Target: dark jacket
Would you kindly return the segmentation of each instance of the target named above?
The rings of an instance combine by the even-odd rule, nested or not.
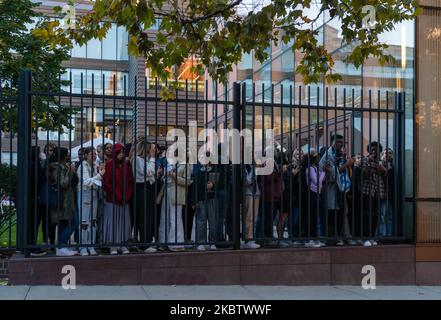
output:
[[[264,198],[264,202],[278,202],[281,200],[282,186],[282,170],[278,164],[274,164],[274,169],[272,174],[263,176],[263,185],[261,189]]]
[[[196,203],[207,199],[211,199],[219,197],[219,192],[224,190],[227,186],[225,183],[226,179],[226,175],[225,170],[226,165],[219,164],[209,166],[211,167],[203,166],[198,167],[194,173],[193,192],[193,201]],[[213,179],[217,180],[217,183],[214,184],[214,188],[211,190],[207,190],[207,185],[210,180],[210,176],[213,183]],[[213,177],[217,176],[217,178]]]

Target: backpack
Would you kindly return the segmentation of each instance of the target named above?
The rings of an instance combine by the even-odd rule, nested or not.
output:
[[[348,173],[348,170],[344,170],[343,172],[340,172],[337,167],[345,163],[344,162],[343,159],[336,168],[336,172],[337,182],[338,188],[340,192],[345,193],[349,192],[351,187],[351,180]]]

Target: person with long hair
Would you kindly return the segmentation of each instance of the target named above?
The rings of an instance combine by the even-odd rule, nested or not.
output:
[[[59,191],[55,194],[51,194],[52,197],[56,197],[57,208],[50,211],[51,217],[51,222],[58,225],[58,244],[63,245],[67,245],[72,234],[78,225],[77,218],[77,209],[75,199],[75,189],[78,183],[78,179],[76,173],[76,168],[74,163],[70,163],[70,154],[68,149],[64,148],[57,148],[55,151],[55,155],[58,160],[57,162],[50,164],[50,177],[49,183]],[[77,251],[66,247],[56,248],[56,256],[69,256],[76,255]]]
[[[110,255],[117,255],[119,250],[123,254],[130,254],[129,250],[124,246],[114,246],[123,243],[129,240],[131,231],[130,218],[130,210],[129,205],[133,192],[133,175],[130,162],[126,159],[122,144],[115,144],[113,154],[112,160],[106,162],[104,177],[104,188],[106,196],[104,207],[102,233],[103,233],[102,243],[111,244]]]
[[[105,163],[108,161],[113,160],[113,151],[114,145],[113,147],[112,143],[105,143],[102,151],[103,153],[103,162]]]
[[[302,165],[301,160],[303,156],[302,150],[296,148],[293,152],[291,162],[291,164],[285,163],[282,168],[283,172],[282,178],[284,187],[283,192],[283,203],[280,218],[278,222],[277,231],[280,240],[283,238],[283,234],[286,221],[288,220],[288,235],[291,239],[297,230],[296,225],[299,219],[300,214],[299,205],[299,183],[300,173]],[[287,246],[290,242],[283,242],[280,244]]]
[[[173,243],[167,248],[172,251],[181,251],[185,250],[184,241],[185,241],[182,214],[182,208],[186,201],[186,190],[188,185],[191,184],[191,165],[182,162],[178,162],[175,164],[168,164],[165,171],[164,178],[164,183],[158,196],[158,201],[162,200],[159,233],[159,240],[161,244],[166,244]]]
[[[255,242],[254,237],[254,225],[258,216],[260,200],[260,195],[261,195],[258,183],[256,172],[256,167],[261,166],[255,163],[250,165],[249,164],[245,165],[244,172],[244,194],[245,196],[244,201],[243,218],[245,226],[245,233],[243,236],[244,243],[241,247],[245,249],[257,249],[261,246]]]
[[[280,159],[281,153],[276,148],[274,152],[274,158],[266,161],[265,166],[272,166],[273,170],[271,174],[263,175],[260,188],[263,200],[263,206],[260,207],[258,217],[256,223],[256,230],[257,238],[265,245],[270,245],[272,246],[276,244],[273,238],[273,227],[274,221],[278,213],[280,216],[282,188],[282,167],[280,164]],[[268,146],[265,150],[266,155],[270,152],[269,148],[273,148],[273,146]]]
[[[51,165],[57,161],[57,157],[55,155],[55,151],[57,148],[55,144],[50,142],[45,145],[43,154],[41,154],[42,178],[41,184],[49,183],[50,179]],[[44,243],[54,245],[56,237],[56,223],[52,223],[51,218],[50,208],[46,205],[47,199],[43,199],[39,199],[44,218],[44,222],[45,226],[43,226],[45,235],[44,238]],[[50,252],[54,249],[49,249]]]
[[[382,151],[382,145],[376,141],[372,141],[367,147],[368,155],[362,160],[362,172],[361,176],[362,180],[363,207],[362,216],[363,225],[362,232],[362,237],[368,240],[364,240],[364,246],[374,246],[378,244],[374,238],[377,236],[378,214],[380,209],[379,204],[382,200],[386,198],[386,192],[385,179],[388,173],[382,162],[380,160],[380,155]]]
[[[141,248],[147,253],[152,253],[157,251],[156,247],[152,245],[148,247],[144,244],[149,244],[153,241],[153,237],[155,232],[155,186],[157,173],[160,174],[160,169],[156,170],[156,160],[157,148],[155,144],[149,142],[142,138],[137,141],[132,147],[129,156],[130,163],[131,163],[136,183],[135,192],[135,196],[132,202],[132,223],[134,230],[134,237],[138,240],[138,234],[141,243],[145,245]]]
[[[78,167],[78,176],[80,180],[77,192],[80,211],[81,244],[87,244],[91,245],[96,243],[96,232],[98,203],[98,187],[102,186],[102,181],[105,171],[104,165],[97,167],[96,164],[96,150],[92,147],[88,147],[83,150],[84,159]],[[82,256],[91,255],[98,255],[94,247],[83,247],[79,249]]]
[[[380,200],[380,213],[378,226],[378,230],[377,232],[378,236],[392,236],[394,233],[393,229],[394,211],[394,190],[395,186],[393,158],[393,150],[390,148],[386,148],[382,153],[381,158],[381,162],[383,166],[387,171],[387,175],[384,176],[386,192],[386,197]]]
[[[318,235],[318,221],[323,215],[322,199],[321,195],[324,187],[324,183],[326,176],[330,169],[330,165],[326,163],[321,171],[318,167],[319,161],[319,154],[313,149],[311,149],[309,154],[306,155],[304,161],[304,167],[306,167],[306,180],[309,190],[309,203],[308,201],[309,212],[308,229],[306,233],[309,238],[316,238]],[[319,247],[323,244],[318,240],[311,240],[304,245],[310,247]]]

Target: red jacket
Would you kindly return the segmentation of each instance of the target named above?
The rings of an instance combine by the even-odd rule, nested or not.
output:
[[[264,193],[264,202],[277,202],[281,200],[282,186],[282,172],[281,168],[279,168],[278,164],[274,164],[274,169],[271,175],[263,175],[263,186],[260,191]]]
[[[114,165],[114,160],[106,161],[105,172],[103,179],[104,185],[104,189],[106,193],[106,198],[107,202],[114,203],[119,205],[123,205],[123,199],[125,204],[129,203],[133,194],[133,175],[130,163],[125,159],[124,159],[121,164]]]

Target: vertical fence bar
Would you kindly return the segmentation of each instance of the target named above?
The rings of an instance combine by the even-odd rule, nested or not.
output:
[[[389,209],[389,204],[391,200],[389,197],[390,190],[389,189],[389,183],[390,185],[389,176],[389,168],[388,163],[387,154],[389,147],[389,91],[386,91],[386,149],[385,147],[386,153],[386,167],[387,171],[385,183],[386,191],[386,210],[385,214],[388,218],[389,220],[389,215],[395,213],[393,212],[391,213]],[[391,235],[389,236],[394,236],[395,234],[395,230],[393,227],[393,231]],[[386,234],[387,237],[389,234]]]
[[[241,181],[240,174],[240,164],[233,163],[232,173],[233,179],[233,207],[232,205],[234,224],[233,222],[234,246],[235,249],[240,249],[240,185]],[[233,88],[233,129],[236,129],[240,131],[241,123],[240,125],[241,105],[241,89],[239,83],[234,83]],[[242,102],[245,102],[246,96],[245,88],[243,85],[242,90]]]
[[[32,104],[30,90],[31,92],[31,72],[26,70],[20,74],[19,87],[19,107],[18,105],[19,122],[18,131],[21,133],[18,136],[18,178],[17,211],[17,248],[24,252],[25,256],[29,257],[29,252],[26,248],[28,241],[28,214],[30,211],[30,205],[29,201],[30,197],[30,182],[31,172],[30,168],[31,136],[31,112]]]
[[[268,221],[267,222],[270,227],[269,232],[270,232],[269,236],[269,240],[273,240],[274,218],[274,213],[275,208],[274,195],[274,176],[275,175],[271,174],[271,214]],[[274,84],[272,84],[271,87],[271,95],[270,99],[271,103],[270,111],[271,117],[271,123],[270,125],[272,130],[274,131]],[[277,161],[276,163],[275,158],[274,158],[270,161],[273,161],[275,166],[277,166]],[[264,99],[263,99],[262,103],[265,103]],[[276,147],[273,144],[272,148]],[[280,198],[278,203],[279,205],[280,203]],[[277,171],[277,174],[279,174],[279,171]],[[265,229],[265,225],[264,225],[264,231]]]
[[[325,115],[325,125],[326,129],[325,134],[325,147],[326,145],[325,157],[326,163],[328,160],[329,152],[329,139],[330,141],[329,133],[330,133],[328,128],[329,124],[329,89],[327,86],[325,89],[325,108],[326,106]],[[329,222],[330,220],[328,207],[327,200],[328,195],[327,193],[327,189],[325,186],[324,191],[323,198],[325,202],[324,202],[325,224],[325,237],[329,237]],[[332,140],[332,133],[331,135],[330,134]]]
[[[404,236],[404,221],[405,199],[405,188],[406,184],[405,165],[405,108],[405,93],[403,92],[398,94],[398,108],[400,112],[399,115],[400,119],[399,124],[399,134],[398,136],[400,140],[400,148],[399,146],[400,154],[400,165],[399,172],[403,174],[400,175],[401,178],[398,185],[400,186],[400,204],[399,211],[402,215],[400,221],[400,236]]]
[[[13,103],[9,104],[9,133],[10,131],[9,140],[9,146],[10,150],[12,150],[13,142],[12,144],[13,138],[13,124],[12,117]],[[12,166],[13,162],[12,155],[10,152],[9,159],[9,197],[11,202],[12,197],[13,197],[12,184]],[[9,224],[8,229],[12,231],[12,215],[9,215]],[[12,242],[12,232],[9,232],[8,239],[9,246]],[[10,96],[12,96],[12,84],[10,87]],[[12,203],[10,202],[9,202],[10,205]],[[31,138],[31,142],[32,144],[32,140]]]
[[[286,156],[284,151],[283,150],[283,134],[284,136],[283,127],[283,84],[281,84],[280,87],[280,123],[280,130],[281,136],[280,140],[281,150],[281,156],[279,160],[280,164],[280,174],[281,172],[280,186],[281,194],[279,210],[279,224],[278,222],[277,227],[282,224],[280,222],[281,220],[284,224],[279,228],[277,228],[278,233],[281,228],[281,234],[278,234],[279,241],[284,240],[285,220],[286,219],[282,218],[282,217],[286,208],[284,208],[283,175],[283,167],[285,163],[285,158]]]
[[[353,238],[359,235],[357,234],[359,233],[355,234],[355,227],[355,212],[354,214],[355,208],[355,188],[356,188],[355,184],[357,183],[355,173],[355,166],[353,166],[352,173],[352,177],[353,177],[352,181],[351,192],[351,213],[352,217],[351,224],[351,234]],[[352,89],[351,113],[351,156],[355,155],[354,136],[354,130],[355,132],[354,125],[354,97],[355,91],[356,90]]]
[[[157,203],[157,198],[160,191],[159,187],[161,182],[161,178],[165,176],[162,173],[162,176],[155,179],[155,191],[154,189],[155,194],[154,199],[155,199],[154,210],[154,225],[155,245],[159,244],[159,222],[158,215],[160,214],[161,210],[160,206]],[[159,132],[158,119],[158,78],[155,76],[154,96],[155,120],[155,144],[158,148],[158,136]],[[156,172],[158,164],[158,159],[155,166],[155,172]],[[147,96],[147,88],[145,91],[145,99]],[[145,103],[147,106],[147,99],[146,99]],[[158,151],[158,157],[161,156]]]
[[[369,146],[368,156],[370,159],[370,155],[372,147],[371,145],[372,141],[372,94],[370,89],[368,92],[368,97],[369,109],[368,113],[369,121],[369,142],[368,146]],[[372,177],[371,179],[372,172],[370,172],[369,180],[369,227],[368,231],[369,235],[369,241],[372,237],[373,213],[372,210],[372,194],[371,196],[372,188]],[[378,145],[377,148],[377,159],[378,157],[379,147]]]
[[[310,177],[311,163],[311,156],[310,158],[311,152],[311,93],[310,86],[308,86],[307,89],[307,112],[308,126],[307,124],[308,129],[307,133],[308,137],[308,156],[307,169],[308,171],[306,179],[307,183],[307,189],[308,187],[307,194],[307,216],[307,233],[306,233],[309,240],[310,240],[311,236],[311,181]]]
[[[262,178],[261,199],[261,204],[260,208],[261,212],[259,216],[260,216],[259,223],[258,222],[259,235],[261,235],[263,240],[261,241],[265,242],[265,219],[266,221],[265,210],[265,177]],[[262,81],[261,89],[262,91],[262,100],[261,98],[262,104],[262,153],[260,154],[265,154],[265,158],[266,160],[266,155],[265,126],[265,104],[264,106],[265,98],[265,85]]]
[[[380,223],[381,213],[381,201],[385,201],[378,196],[376,200],[377,204],[376,209],[376,216],[375,220],[376,222],[375,224],[374,237],[376,237],[380,236],[378,232]],[[381,114],[378,110],[377,115],[377,136],[378,146],[377,159],[379,164],[383,164],[381,162],[381,154],[380,150],[381,140],[381,133],[380,128]],[[381,109],[381,95],[380,90],[377,90],[377,110]],[[377,193],[379,192],[380,186],[380,180],[378,180],[377,183]],[[387,177],[387,172],[386,175]]]
[[[291,84],[289,87],[289,119],[290,119],[289,123],[288,146],[288,170],[291,170],[291,173],[289,173],[289,189],[291,195],[289,199],[289,206],[287,220],[288,218],[288,239],[292,242],[293,234],[293,227],[294,223],[293,222],[295,218],[293,211],[293,196],[298,196],[293,193],[293,181],[292,181],[294,169],[293,164],[293,151],[292,147],[293,143],[292,137],[293,131],[293,87]]]
[[[303,167],[303,161],[301,161],[301,170],[299,174],[298,185],[299,210],[298,229],[299,233],[298,234],[300,239],[303,236],[302,231],[302,222],[303,224],[302,217],[303,219],[302,214],[304,212],[304,208],[302,208],[302,176],[304,175],[305,171]],[[301,125],[302,103],[301,99],[302,97],[301,86],[299,86],[298,111],[299,109],[298,128],[298,147],[300,151],[301,149],[301,137],[302,123]]]
[[[362,184],[361,182],[360,203],[360,208],[361,212],[360,227],[361,232],[360,233],[362,240],[366,236],[364,230],[364,222],[366,211],[363,205],[364,200],[363,191],[363,186],[364,180],[363,173],[361,174],[361,178]],[[360,114],[360,151],[363,158],[363,156],[364,150],[363,152],[364,130],[364,125],[363,121],[364,115],[364,98],[363,89],[361,89],[361,95],[360,102],[361,100],[360,109],[361,107]],[[361,161],[364,161],[364,157],[363,160]]]
[[[245,188],[243,188],[242,192],[240,197],[243,205],[242,211],[241,228],[240,227],[243,242],[247,241],[246,236],[246,216],[247,212],[245,212]],[[243,187],[246,182],[246,174],[244,160],[245,162],[245,158],[246,136],[244,138],[241,150],[241,157],[240,155],[241,163],[240,171],[241,173],[241,181]],[[245,130],[247,128],[246,121],[246,114],[247,110],[246,105],[246,95],[243,100],[242,111],[242,126]],[[246,83],[243,83],[242,86],[244,88],[243,92],[246,93]],[[247,240],[250,241],[250,239]]]

